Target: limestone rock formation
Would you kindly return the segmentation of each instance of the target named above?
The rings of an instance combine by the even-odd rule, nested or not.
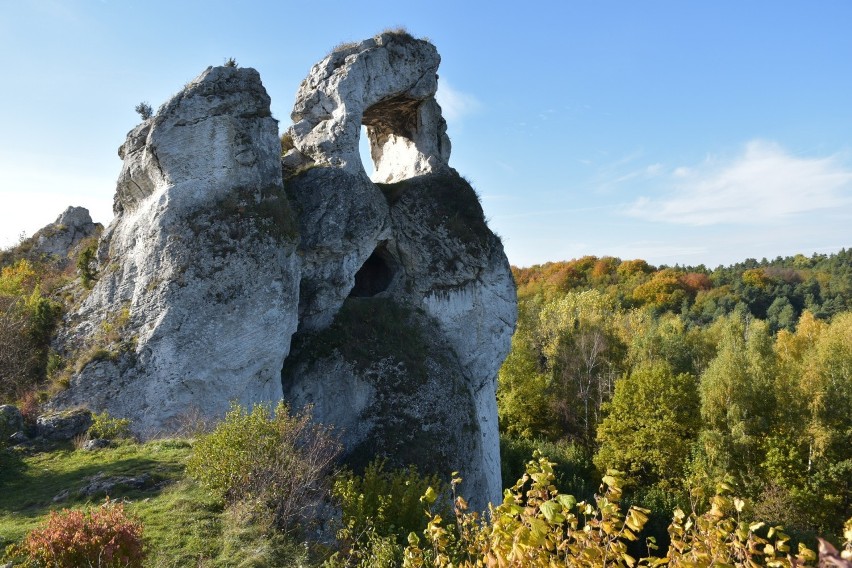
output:
[[[477,506],[500,498],[500,465],[496,407],[496,372],[509,350],[516,317],[515,285],[500,240],[488,229],[475,191],[448,164],[450,148],[436,95],[438,57],[432,45],[404,34],[388,33],[332,53],[315,67],[300,88],[292,116],[295,124],[290,130],[294,148],[285,163],[291,175],[287,185],[288,196],[299,211],[303,267],[300,334],[284,374],[284,393],[297,404],[313,403],[316,419],[343,427],[351,455],[358,461],[360,448],[385,448],[392,463],[413,461],[429,472],[449,464],[466,478],[465,494],[472,495]],[[367,297],[375,302],[373,312],[382,314],[382,301],[408,314],[362,329],[361,342],[377,342],[374,359],[367,360],[353,353],[339,333],[328,332],[353,321],[345,315]],[[392,183],[369,183],[357,153],[360,125],[366,125],[377,179]],[[419,345],[420,363],[377,348],[394,337],[421,338],[398,343],[401,350]],[[435,451],[421,451],[428,439],[446,454],[436,461]],[[465,434],[461,440],[447,431],[446,424],[455,423]],[[376,419],[386,412],[397,413],[392,422]],[[436,409],[429,406],[432,396],[441,402]],[[418,448],[402,456],[403,448]],[[430,369],[421,377],[417,370]]]
[[[438,56],[433,45],[404,33],[390,32],[334,51],[314,67],[298,91],[288,134],[293,146],[283,158],[267,95],[255,70],[219,67],[208,69],[129,134],[119,153],[124,161],[114,201],[115,219],[105,231],[98,247],[98,280],[59,338],[67,359],[75,362],[70,388],[53,402],[58,407],[81,405],[130,419],[137,433],[153,435],[195,408],[210,417],[221,416],[232,400],[245,404],[284,398],[297,406],[314,404],[314,419],[340,427],[350,462],[357,467],[382,454],[393,465],[413,464],[442,476],[458,469],[466,481],[462,490],[476,508],[501,497],[500,465],[495,392],[497,370],[508,352],[516,318],[515,285],[500,241],[487,227],[477,195],[468,182],[449,166],[450,144],[436,99]],[[361,163],[357,146],[362,126],[366,126],[376,173],[371,181]]]
[[[358,144],[362,124],[368,127],[372,158],[376,166],[376,181],[391,182],[438,170],[447,166],[451,145],[446,134],[446,125],[434,96],[437,90],[437,68],[441,60],[434,46],[426,40],[418,40],[405,33],[386,32],[374,38],[336,49],[313,67],[299,88],[292,116],[294,123],[291,130],[296,150],[318,165],[339,167],[351,172],[363,171]]]
[[[93,236],[101,227],[92,221],[89,211],[85,208],[71,206],[59,215],[55,221],[36,232],[31,239],[34,253],[49,255],[62,262],[66,261],[75,248],[83,239]]]
[[[24,429],[24,422],[23,417],[19,409],[12,405],[0,405],[0,448],[5,443],[8,437]]]
[[[99,242],[99,281],[71,321],[72,328],[65,341],[66,357],[76,360],[77,368],[69,389],[57,397],[57,406],[82,404],[132,419],[135,431],[151,435],[196,407],[211,416],[223,414],[232,399],[246,404],[281,399],[280,373],[297,321],[299,271],[294,220],[283,192],[277,122],[270,116],[268,96],[255,70],[218,67],[207,69],[149,119],[131,131],[119,152],[124,161],[115,198],[115,218]]]

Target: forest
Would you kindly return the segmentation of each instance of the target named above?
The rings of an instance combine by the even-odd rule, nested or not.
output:
[[[518,287],[519,318],[511,352],[499,374],[498,404],[505,457],[542,443],[549,444],[551,457],[564,456],[563,472],[575,492],[595,490],[598,477],[610,467],[625,472],[628,496],[667,519],[672,509],[713,494],[716,485],[726,483],[754,503],[755,517],[781,524],[796,535],[835,534],[852,510],[852,249],[833,254],[750,260],[727,267],[653,267],[643,261],[591,256],[513,270]]]

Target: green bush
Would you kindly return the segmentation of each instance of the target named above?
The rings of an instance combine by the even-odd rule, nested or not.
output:
[[[385,459],[372,461],[360,476],[348,471],[339,474],[333,485],[332,495],[340,503],[344,525],[351,525],[358,529],[371,523],[382,536],[401,535],[401,545],[409,532],[425,528],[426,523],[420,498],[429,487],[440,488],[444,485],[437,475],[421,476],[414,465],[403,469],[385,470]]]
[[[93,238],[82,248],[79,254],[76,263],[77,268],[80,274],[83,284],[87,288],[91,288],[97,277],[97,272],[93,265],[96,264],[97,256],[97,239]],[[149,118],[151,114],[142,118]],[[139,112],[139,106],[136,111]]]
[[[596,480],[600,477],[595,470],[590,452],[578,444],[564,441],[556,442],[541,440],[516,439],[506,436],[501,436],[500,444],[501,452],[503,487],[510,487],[525,473],[529,458],[537,451],[547,456],[554,464],[554,472],[556,483],[561,489],[583,499],[591,499],[599,484]]]
[[[112,439],[127,438],[131,438],[130,423],[130,419],[112,417],[108,412],[104,411],[103,413],[92,413],[93,423],[88,432],[89,436],[93,438]]]
[[[332,489],[333,500],[340,506],[343,528],[336,534],[342,551],[328,562],[326,566],[398,566],[401,562],[407,535],[411,532],[419,532],[425,529],[427,520],[423,512],[421,496],[433,487],[440,488],[444,485],[436,475],[422,477],[413,465],[403,469],[385,470],[385,460],[378,459],[368,464],[361,476],[347,470],[338,474]]]
[[[341,448],[329,428],[313,423],[308,409],[291,415],[286,404],[281,402],[273,410],[267,405],[257,404],[249,411],[235,403],[214,431],[196,441],[193,452],[187,464],[187,474],[232,505],[236,503],[251,504],[271,510],[274,525],[281,530],[293,529],[297,522],[309,520],[313,510],[325,495],[328,473]]]

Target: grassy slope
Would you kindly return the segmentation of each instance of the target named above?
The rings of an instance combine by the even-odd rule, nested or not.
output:
[[[22,539],[26,533],[47,517],[50,511],[63,508],[81,508],[102,503],[103,495],[85,499],[73,496],[91,477],[101,472],[106,476],[136,476],[148,472],[157,488],[146,490],[115,491],[111,499],[125,499],[127,510],[141,518],[145,527],[145,535],[151,550],[150,566],[180,566],[195,565],[199,559],[216,558],[221,548],[222,515],[223,506],[190,480],[183,479],[183,465],[191,450],[190,442],[164,440],[140,445],[128,443],[116,447],[90,452],[75,450],[68,444],[48,452],[26,453],[17,450],[0,451],[0,548]],[[72,497],[55,504],[52,499],[65,489],[71,489]]]
[[[262,568],[278,566],[308,566],[317,564],[317,557],[310,561],[304,546],[283,535],[269,536],[246,515],[225,510],[224,504],[184,475],[184,464],[192,449],[191,440],[159,440],[142,444],[124,443],[116,447],[90,452],[75,449],[69,444],[38,452],[0,449],[0,557],[5,546],[23,539],[26,533],[48,517],[51,510],[96,506],[103,502],[104,496],[81,498],[73,496],[93,476],[101,472],[105,477],[151,475],[153,489],[116,491],[109,498],[124,501],[128,512],[142,520],[149,553],[146,566],[164,568],[196,566],[207,568]],[[71,497],[56,504],[52,499],[65,489],[71,489]]]

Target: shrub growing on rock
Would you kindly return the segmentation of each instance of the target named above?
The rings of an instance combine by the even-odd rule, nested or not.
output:
[[[111,416],[108,412],[104,411],[103,413],[93,413],[92,416],[93,421],[91,426],[88,431],[89,437],[94,438],[108,439],[131,438],[130,425],[130,420],[126,418],[118,418]]]
[[[153,110],[149,103],[143,101],[138,104],[134,109],[140,116],[143,120],[147,120],[153,116]]]
[[[328,473],[341,448],[328,427],[312,423],[309,409],[291,415],[288,406],[281,401],[273,410],[267,405],[257,404],[249,411],[238,405],[233,405],[223,421],[211,433],[200,438],[195,444],[193,454],[187,464],[187,474],[232,504],[240,502],[270,508],[275,526],[282,530],[293,528],[297,522],[309,519],[325,492]]]

